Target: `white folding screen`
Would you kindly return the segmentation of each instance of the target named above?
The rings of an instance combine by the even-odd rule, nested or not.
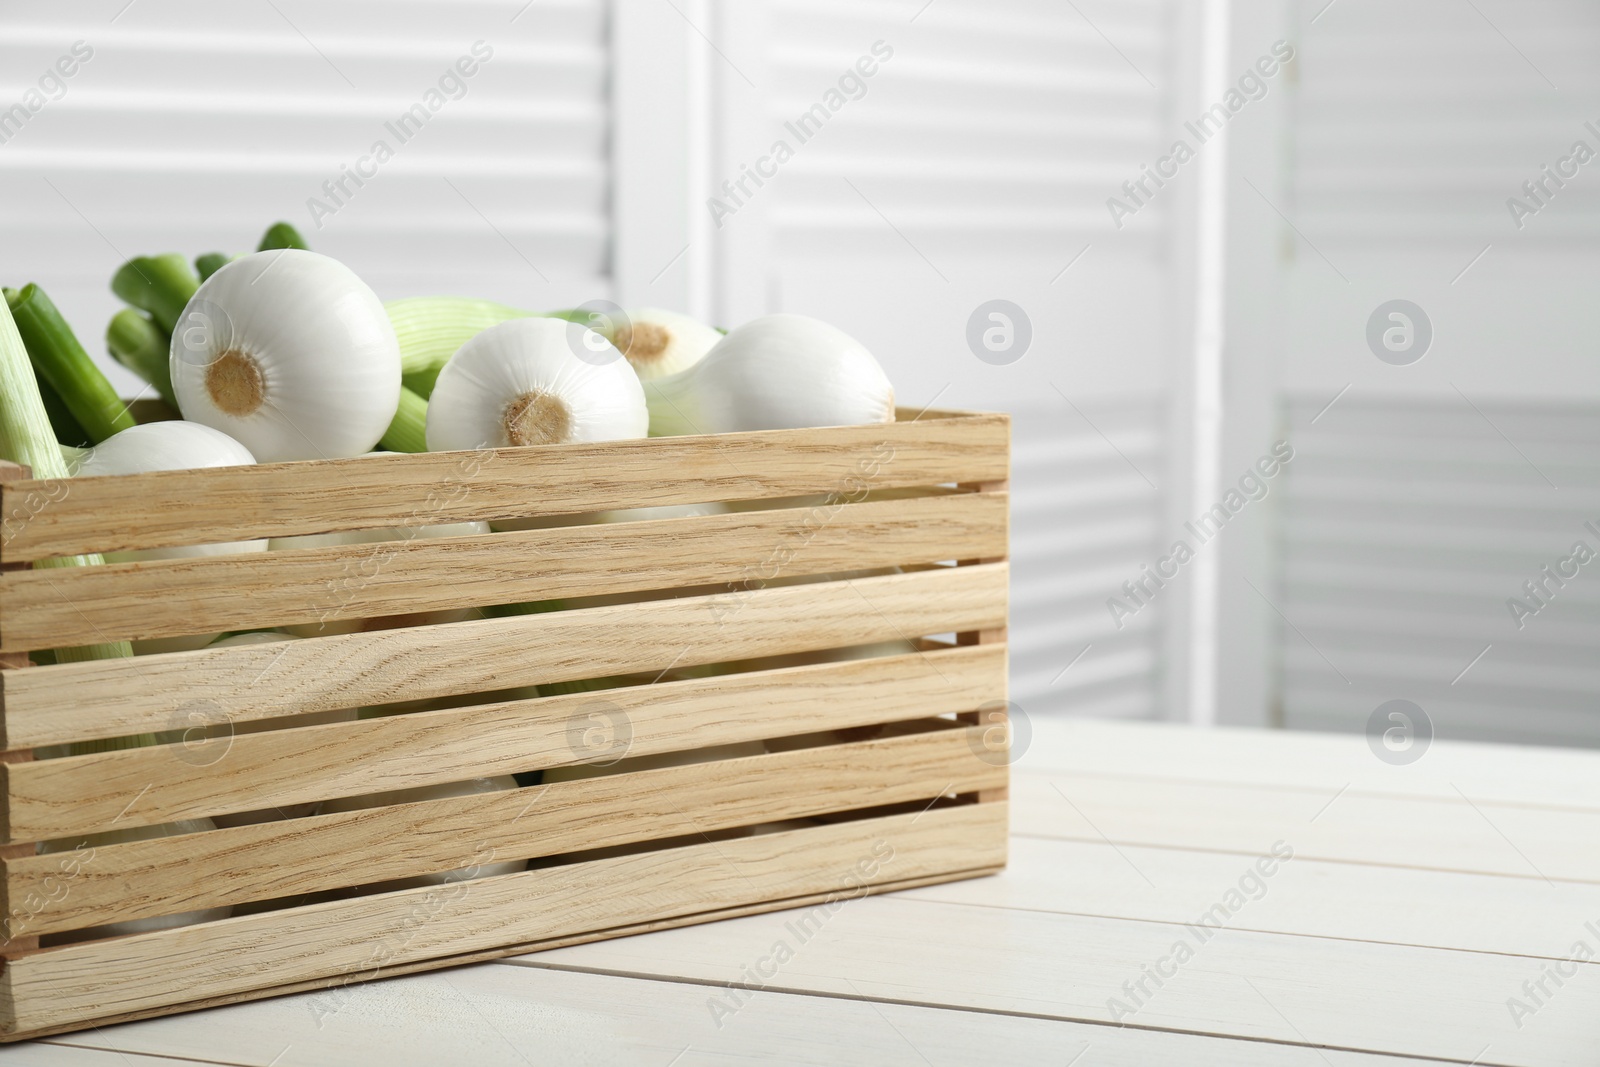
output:
[[[610,283],[609,25],[603,0],[472,3],[396,3],[377,0],[295,0],[223,5],[191,0],[106,1],[10,8],[0,38],[0,102],[18,101],[78,40],[91,54],[23,123],[0,126],[0,211],[7,285],[36,280],[56,299],[93,352],[116,302],[107,285],[125,257],[158,252],[250,251],[268,224],[281,217],[299,226],[314,247],[345,260],[386,298],[440,291],[471,293],[529,307],[559,307],[609,293]],[[133,381],[113,367],[119,386]]]
[[[1221,721],[1351,727],[1388,696],[1425,697],[1464,732],[1549,739],[1593,737],[1589,596],[1579,582],[1519,630],[1501,614],[1527,578],[1581,536],[1572,523],[1600,511],[1592,468],[1560,458],[1592,453],[1596,413],[1600,195],[1589,161],[1549,178],[1582,140],[1600,153],[1600,9],[1578,1],[1134,0],[522,0],[204,4],[194,0],[110,0],[6,12],[0,106],[26,105],[0,124],[4,281],[43,283],[94,348],[115,303],[105,285],[121,258],[138,253],[250,249],[267,222],[286,217],[390,296],[467,292],[535,308],[601,299],[684,308],[726,324],[778,309],[834,320],[880,354],[907,405],[994,407],[1015,412],[1013,697],[1030,712],[1186,716],[1191,574],[1172,583],[1119,627],[1106,606],[1279,437],[1297,442],[1287,478],[1217,541],[1216,702]],[[1284,39],[1296,55],[1203,151],[1225,162],[1224,401],[1217,486],[1192,484],[1198,169],[1192,164],[1139,203],[1126,192],[1213,101],[1203,83],[1204,13],[1229,12],[1223,85]],[[1378,361],[1364,338],[1373,309],[1396,298],[1424,307],[1435,335],[1427,357],[1407,367]],[[1031,341],[1021,358],[980,358],[968,333],[979,306],[1000,299],[1022,309]],[[1396,575],[1463,590],[1393,603]],[[48,74],[82,40],[69,77]],[[1449,548],[1462,523],[1485,532]],[[1138,208],[1112,219],[1110,197]],[[1411,495],[1415,508],[1372,504]]]
[[[1378,703],[1400,697],[1420,704],[1444,735],[1600,744],[1596,643],[1600,636],[1600,595],[1585,567],[1560,586],[1540,575],[1581,541],[1600,551],[1600,539],[1582,524],[1600,515],[1600,362],[1594,359],[1600,262],[1600,170],[1577,157],[1600,153],[1600,7],[1570,0],[1386,3],[1375,0],[1303,0],[1292,5],[1300,71],[1283,142],[1290,162],[1283,206],[1295,229],[1275,223],[1285,245],[1282,387],[1284,423],[1296,444],[1282,524],[1277,712],[1288,725],[1359,730]],[[1409,366],[1381,362],[1367,341],[1368,321],[1382,304],[1399,298],[1420,306],[1433,335],[1427,352]],[[1512,612],[1511,600],[1543,608],[1532,618]],[[1544,581],[1542,600],[1528,600],[1527,581]]]
[[[2,101],[18,100],[79,39],[94,53],[0,149],[5,281],[43,284],[94,350],[116,302],[106,283],[132,254],[250,250],[269,221],[293,221],[316,248],[345,260],[386,298],[433,292],[463,292],[539,309],[596,299],[684,308],[728,325],[770,310],[802,311],[837,323],[879,353],[906,404],[1005,409],[1016,413],[1014,699],[1031,713],[1160,714],[1164,649],[1182,592],[1114,621],[1105,602],[1159,554],[1185,468],[1174,442],[1172,372],[1187,350],[1186,189],[1174,188],[1115,224],[1106,202],[1160,156],[1192,93],[1192,7],[1177,0],[869,0],[483,0],[476,2],[329,0],[218,5],[192,0],[108,0],[12,10],[4,15]],[[1016,350],[994,354],[968,340],[978,306],[997,299],[1016,305]]]
[[[1026,711],[1151,717],[1160,713],[1164,602],[1129,620],[1113,620],[1105,601],[1155,557],[1170,459],[1166,386],[1182,320],[1174,310],[1182,281],[1174,250],[1180,196],[1154,200],[1118,229],[1111,224],[1106,199],[1160,155],[1174,108],[1180,14],[1167,2],[911,0],[777,0],[707,5],[715,118],[702,210],[717,252],[711,268],[717,313],[729,322],[774,309],[824,317],[864,340],[886,365],[904,404],[1005,409],[1014,413],[1012,699]],[[1011,363],[984,362],[969,342],[969,322],[981,304],[1007,300],[1026,316],[1030,347]]]

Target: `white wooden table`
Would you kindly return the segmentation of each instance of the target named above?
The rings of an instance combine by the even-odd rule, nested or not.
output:
[[[72,1034],[0,1051],[0,1061],[49,1067],[123,1067],[194,1062],[285,1067],[315,1064],[466,1065],[779,1063],[852,1064],[1388,1065],[1414,1063],[1600,1064],[1600,962],[1583,960],[1600,953],[1600,753],[1439,743],[1408,767],[1378,761],[1363,738],[1061,721],[1039,722],[1014,779],[1011,867],[1001,876],[849,901],[803,942],[781,912],[353,987],[338,1012],[320,1019],[303,995]],[[755,964],[774,974],[739,1004],[724,989]],[[782,940],[793,957],[763,964]],[[1226,929],[1199,928],[1207,912]]]

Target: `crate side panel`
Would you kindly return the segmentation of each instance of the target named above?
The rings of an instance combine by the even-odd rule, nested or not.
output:
[[[74,855],[71,874],[59,869],[60,853],[4,861],[5,880],[12,899],[43,901],[26,915],[24,934],[35,935],[258,900],[270,900],[513,861],[675,838],[701,839],[699,835],[765,823],[902,803],[930,801],[937,796],[1004,787],[1007,769],[975,757],[978,729],[951,727],[897,737],[585,778],[492,793],[461,796],[105,846]],[[47,882],[66,890],[49,894]]]
[[[318,801],[615,758],[611,745],[634,757],[973,710],[1004,696],[1004,648],[988,647],[944,650],[682,680],[239,735],[219,731],[202,741],[79,755],[5,767],[8,839],[28,841]],[[608,735],[589,733],[595,715]]]
[[[962,494],[459,537],[421,539],[53,570],[22,570],[0,575],[0,652],[419,613],[451,609],[740,582],[770,573],[791,577],[1005,555],[1007,499],[1003,494]]]
[[[686,846],[498,877],[224,920],[209,924],[43,951],[7,962],[5,973],[10,1013],[5,1030],[33,1030],[316,978],[371,978],[390,965],[608,928],[831,890],[852,891],[869,883],[1002,865],[1005,853],[1004,804],[971,804],[923,813],[841,823],[729,841]]]
[[[457,452],[378,456],[146,474],[56,482],[20,481],[0,486],[0,514],[13,517],[0,559],[24,561],[53,556],[339,531],[849,491],[863,479],[875,489],[1004,478],[1009,421],[1005,416],[983,415],[887,424]]]
[[[193,720],[186,709],[235,723],[308,712],[505,689],[556,681],[608,676],[1000,626],[1005,625],[1006,564],[937,569],[819,584],[787,586],[507,618],[342,635],[282,643],[0,671],[8,746],[20,748],[183,728]]]

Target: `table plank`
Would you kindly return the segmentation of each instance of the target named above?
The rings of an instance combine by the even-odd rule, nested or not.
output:
[[[1180,1064],[1196,1067],[1398,1067],[1420,1061],[1145,1030],[816,996],[760,992],[719,1027],[705,1005],[712,992],[702,985],[538,968],[483,965],[350,987],[337,1012],[318,1021],[313,996],[293,996],[124,1025],[59,1039],[139,1053],[203,1058],[214,1056],[252,1067],[308,1067],[312,1065],[381,1063],[386,1067],[427,1067],[468,1062],[476,1067],[523,1067],[551,1063],[690,1067],[768,1062],[850,1067],[957,1065],[980,1063],[1092,1067]],[[86,1059],[82,1067],[111,1067]]]
[[[1120,722],[1040,716],[1030,720],[1031,738],[1018,766],[1039,771],[1126,775],[1204,782],[1268,785],[1330,793],[1345,787],[1373,793],[1408,796],[1457,797],[1457,788],[1476,799],[1600,809],[1600,751],[1456,741],[1435,740],[1413,764],[1391,765],[1375,757],[1364,735],[1223,728],[1199,730],[1181,724]]]
[[[1260,892],[1227,924],[1237,929],[1540,957],[1565,961],[1588,920],[1600,925],[1600,887],[1565,882],[1553,887],[1523,879],[1317,861],[1299,855],[1248,892]],[[897,895],[906,899],[1173,923],[1194,922],[1246,874],[1250,863],[1240,855],[1015,836],[1011,842],[1010,867],[997,876],[912,889]]]
[[[30,1043],[16,1048],[11,1061],[26,1067],[192,1067],[196,1064],[216,1063],[229,1067],[224,1061],[199,1060],[194,1058],[176,1059],[164,1056],[137,1054],[132,1058],[119,1050],[82,1047],[74,1045]],[[8,1054],[4,1051],[0,1051],[0,1057]]]
[[[1013,833],[1068,839],[1261,854],[1280,841],[1307,858],[1557,880],[1600,883],[1600,849],[1581,845],[1600,841],[1600,811],[1535,807],[1470,798],[1377,796],[1353,790],[1317,792],[1279,787],[1021,771],[1012,777]]]
[[[654,977],[685,977],[709,983],[738,983],[746,967],[772,957],[783,940],[794,954],[767,983],[782,991],[859,995],[920,1004],[1169,1029],[1496,1065],[1589,1065],[1600,1042],[1600,965],[1583,964],[1531,1019],[1512,1020],[1506,1002],[1526,980],[1538,980],[1545,961],[1500,955],[1223,930],[1200,937],[1180,926],[869,897],[843,905],[806,941],[798,935],[799,912],[783,912],[510,958],[498,966],[564,967]],[[1192,955],[1158,988],[1146,981],[1147,997],[1128,992],[1147,967],[1170,958],[1181,940]]]

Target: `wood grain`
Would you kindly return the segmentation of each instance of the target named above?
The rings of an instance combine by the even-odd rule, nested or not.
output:
[[[714,912],[719,909],[831,891],[852,892],[851,886],[948,873],[957,856],[972,868],[994,867],[1004,843],[1003,805],[973,804],[655,851],[488,878],[449,887],[422,888],[297,908],[291,923],[282,914],[264,913],[195,926],[46,950],[8,962],[0,977],[0,1007],[10,1038],[82,1020],[124,1015],[201,997],[220,997],[319,978],[341,981],[374,978],[390,967],[520,943]]]
[[[28,569],[29,563],[5,560],[3,546],[27,522],[34,510],[33,502],[26,493],[0,506],[0,575]],[[32,468],[0,459],[0,489],[6,484],[27,480]],[[10,652],[0,652],[0,668],[20,668],[30,666],[31,662],[26,653]],[[10,508],[18,509],[16,514],[12,514]],[[0,714],[3,714],[3,704],[0,704]]]
[[[167,730],[190,707],[235,723],[307,712],[513,688],[547,682],[602,677],[1004,625],[1007,564],[992,564],[631,604],[259,645],[0,671],[8,749]]]
[[[625,723],[629,757],[968,711],[985,704],[1005,690],[1005,649],[986,646],[778,669],[430,711],[325,725],[207,738],[209,749],[167,745],[70,756],[9,767],[5,782],[5,840],[44,840],[118,827],[145,825],[575,764],[594,756],[574,741],[596,707]]]
[[[18,525],[0,558],[20,562],[50,556],[336,531],[835,492],[863,480],[878,489],[1004,478],[1010,421],[1004,415],[955,415],[902,423],[411,455],[378,456],[72,480],[68,493]],[[5,514],[32,490],[50,488],[44,481],[20,481],[0,486],[0,514]]]
[[[704,833],[757,824],[915,801],[991,787],[1005,780],[1005,771],[973,757],[976,729],[950,728],[906,736],[588,778],[505,791],[454,797],[97,847],[63,892],[51,900],[41,891],[46,879],[60,880],[58,855],[46,855],[5,861],[6,890],[12,899],[45,898],[27,925],[34,935],[256,900],[270,900],[500,862],[679,837],[697,840]]]
[[[13,905],[0,884],[0,958],[38,948],[38,937],[27,929],[28,907]],[[0,484],[28,479],[31,472],[29,467],[0,459]],[[27,653],[0,653],[0,669],[22,669],[32,666]],[[0,753],[0,765],[26,763],[33,761],[33,751],[27,748]],[[17,527],[17,520],[26,521],[27,514],[14,516],[0,511],[0,541],[8,539]],[[33,845],[0,845],[0,860],[33,853]],[[28,569],[28,563],[0,562],[0,573]],[[0,823],[4,822],[6,815],[4,796],[0,792]],[[0,719],[4,718],[3,700],[0,700]]]
[[[803,908],[831,900],[833,892],[819,892],[770,901],[763,901],[533,941],[498,946],[407,963],[385,965],[381,978],[391,981],[397,977],[503,959],[507,956],[545,951],[611,937],[624,937],[785,909]],[[350,996],[360,991],[347,976],[297,981],[221,995],[207,995],[182,1003],[156,1006],[92,1019],[99,1034],[99,1027],[221,1006],[303,994],[312,1005],[313,1018],[341,1013]],[[981,868],[931,874],[913,878],[885,881],[865,887],[868,895],[920,887],[954,879],[980,877],[994,873],[997,868]],[[84,1023],[65,1022],[12,1035],[0,1031],[0,1044],[83,1029]],[[332,1008],[316,991],[333,989],[342,999]]]
[[[1005,554],[1007,499],[1003,493],[951,495],[492,534],[116,564],[66,570],[24,570],[0,576],[0,652],[378,616],[870,569]]]

